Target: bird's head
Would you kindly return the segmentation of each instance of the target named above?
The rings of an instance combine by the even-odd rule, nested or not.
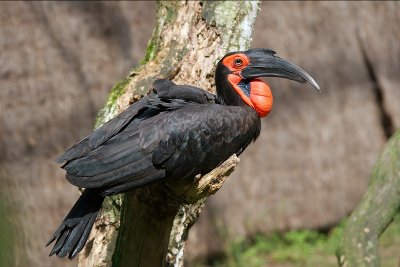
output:
[[[299,82],[304,83],[308,82],[318,90],[320,90],[319,87],[312,77],[303,70],[295,65],[278,57],[275,56],[276,52],[269,49],[256,48],[248,50],[244,52],[233,52],[226,55],[220,60],[217,66],[215,78],[216,80],[217,93],[224,101],[226,105],[248,105],[252,107],[256,110],[260,117],[264,117],[268,115],[272,107],[273,100],[270,88],[266,82],[257,78],[262,77],[278,77],[290,79]]]

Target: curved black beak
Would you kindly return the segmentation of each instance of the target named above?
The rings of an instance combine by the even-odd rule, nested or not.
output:
[[[308,82],[320,92],[320,88],[311,76],[299,67],[274,55],[276,52],[272,50],[266,49],[251,49],[245,52],[245,54],[250,57],[251,63],[243,69],[240,74],[245,79],[251,79],[259,77],[279,77],[288,79],[303,83]]]

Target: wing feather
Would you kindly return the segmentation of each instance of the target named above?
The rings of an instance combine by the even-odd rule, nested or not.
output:
[[[131,106],[128,111],[122,113],[76,145],[57,159],[58,162],[67,161],[63,167],[67,172],[67,180],[77,186],[88,188],[95,188],[97,192],[103,196],[124,192],[164,178],[192,178],[198,174],[210,171],[235,153],[241,153],[259,132],[260,122],[256,112],[251,107],[230,107],[222,105],[209,103],[214,96],[196,87],[184,86],[178,86],[168,80],[159,80],[154,83],[154,91],[148,96]],[[174,99],[183,95],[183,99]]]
[[[139,101],[117,116],[99,128],[70,149],[55,160],[55,163],[61,163],[75,159],[80,158],[88,154],[89,152],[103,144],[106,141],[118,133],[142,111],[146,108],[143,104]]]

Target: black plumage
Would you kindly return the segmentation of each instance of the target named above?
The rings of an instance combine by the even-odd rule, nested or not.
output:
[[[56,163],[66,163],[61,167],[66,170],[66,178],[72,184],[86,189],[50,240],[47,245],[58,239],[50,254],[55,254],[60,257],[68,255],[71,259],[83,248],[105,196],[113,195],[124,192],[164,179],[193,179],[198,174],[206,174],[234,154],[238,155],[253,141],[259,136],[261,124],[259,115],[254,108],[246,104],[234,89],[234,84],[228,79],[228,75],[235,74],[235,69],[229,68],[224,60],[237,54],[250,62],[239,70],[251,67],[251,54],[262,58],[263,50],[250,50],[245,52],[230,53],[219,62],[216,72],[216,81],[218,97],[194,86],[178,85],[166,79],[155,80],[151,93],[134,104],[81,141],[55,160]],[[246,80],[246,96],[249,97],[251,88],[251,78],[239,77]],[[268,49],[264,56],[274,57]]]
[[[210,103],[209,101],[219,102],[216,97],[198,88],[187,86],[179,86],[168,80],[157,80],[154,84],[152,93],[127,109],[120,118],[121,122],[109,121],[118,127],[111,127],[106,124],[58,159],[68,161],[63,167],[67,172],[67,180],[74,185],[86,188],[93,188],[102,196],[112,195],[127,191],[162,178],[170,177],[191,178],[200,173],[208,172],[217,166],[233,154],[243,150],[260,131],[260,120],[255,111],[247,106],[227,106]],[[185,99],[172,98],[168,91],[185,92]]]

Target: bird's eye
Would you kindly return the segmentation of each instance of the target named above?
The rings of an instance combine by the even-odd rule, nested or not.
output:
[[[241,67],[243,64],[243,60],[240,58],[235,58],[234,61],[234,65],[237,67]]]

